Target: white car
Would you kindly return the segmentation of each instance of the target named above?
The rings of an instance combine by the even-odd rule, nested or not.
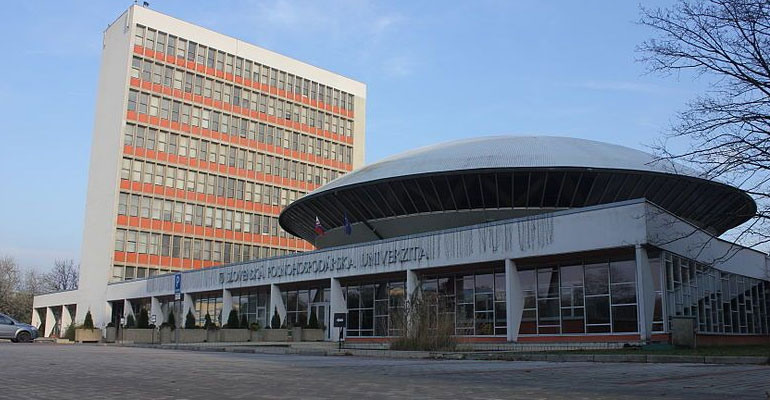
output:
[[[37,328],[31,325],[19,322],[7,315],[0,313],[0,339],[9,339],[13,342],[30,342],[39,336]]]

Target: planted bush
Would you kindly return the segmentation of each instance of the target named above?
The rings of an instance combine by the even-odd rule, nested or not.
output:
[[[392,319],[394,328],[398,333],[391,343],[391,349],[400,350],[435,351],[451,350],[457,347],[454,336],[454,319],[442,313],[437,313],[438,305],[438,298],[435,294],[423,293],[418,292],[411,296],[404,308],[395,312]]]
[[[75,324],[70,324],[66,329],[63,338],[73,341],[75,340]]]
[[[274,310],[274,315],[272,316],[270,325],[272,329],[280,329],[281,327],[281,319],[276,306]]]
[[[137,325],[136,323],[138,329],[145,329],[149,328],[149,317],[148,313],[146,309],[142,308],[137,319]]]
[[[216,326],[212,321],[211,317],[209,313],[206,313],[204,320],[204,328],[207,329],[212,329],[216,328]]]
[[[315,309],[311,309],[308,325],[307,327],[310,329],[320,329],[319,323],[315,312]]]
[[[165,322],[173,331],[176,327],[175,315],[173,311],[170,311],[166,322]]]
[[[191,309],[187,312],[185,323],[185,329],[195,329],[197,324],[196,323],[196,319]]]
[[[126,322],[125,327],[130,329],[136,327],[136,321],[133,315],[134,314],[129,314],[126,319]]]
[[[260,322],[255,322],[248,325],[248,329],[252,331],[258,331],[261,327],[259,323]]]
[[[240,327],[240,322],[238,318],[238,314],[236,310],[232,309],[229,314],[228,317],[227,323],[224,327],[231,329],[236,329]]]
[[[248,329],[249,327],[248,319],[247,318],[245,314],[243,314],[242,316],[241,314],[240,324],[240,328],[244,329]]]
[[[82,326],[85,329],[89,329],[93,330],[94,329],[94,325],[92,317],[90,310],[86,314],[84,322]]]

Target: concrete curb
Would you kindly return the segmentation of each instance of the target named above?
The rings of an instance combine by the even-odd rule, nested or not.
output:
[[[210,352],[225,352],[247,354],[269,354],[319,356],[350,356],[404,359],[484,360],[517,361],[574,362],[627,363],[683,363],[706,364],[733,364],[766,365],[770,364],[770,357],[760,356],[701,356],[679,355],[615,354],[549,353],[525,353],[496,351],[488,352],[435,352],[413,351],[398,351],[367,349],[305,348],[285,346],[223,346],[201,345],[163,345],[141,344],[116,344],[117,346],[175,350]]]

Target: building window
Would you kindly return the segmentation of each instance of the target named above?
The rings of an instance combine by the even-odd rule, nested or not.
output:
[[[518,274],[524,297],[524,308],[519,333],[523,335],[539,335],[601,333],[633,333],[638,331],[636,287],[636,264],[632,255],[623,257],[580,260],[549,265],[520,265]]]
[[[398,334],[397,327],[392,320],[399,311],[403,309],[405,301],[405,281],[384,281],[375,283],[346,286],[345,291],[348,311],[347,326],[347,336],[386,336]]]

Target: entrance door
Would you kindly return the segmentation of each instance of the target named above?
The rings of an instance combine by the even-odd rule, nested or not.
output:
[[[311,303],[311,312],[315,312],[317,318],[320,326],[324,331],[324,337],[329,339],[329,303],[326,302],[322,303]]]

